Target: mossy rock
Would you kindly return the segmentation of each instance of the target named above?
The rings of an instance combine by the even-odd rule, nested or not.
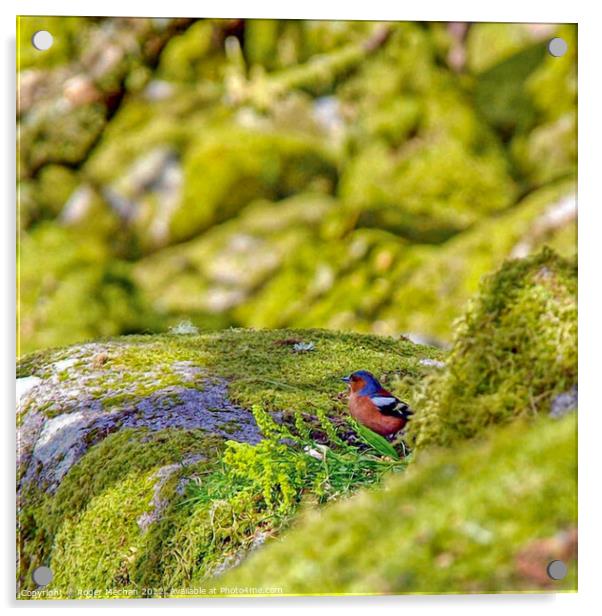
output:
[[[291,253],[279,272],[247,302],[235,311],[236,316],[249,325],[266,327],[283,326],[294,323],[298,327],[309,327],[317,323],[329,328],[347,330],[370,330],[370,324],[374,325],[373,331],[378,331],[378,311],[390,295],[396,270],[408,264],[406,253],[407,246],[404,240],[388,232],[375,229],[358,229],[341,238],[328,239],[321,238]]]
[[[467,593],[576,590],[577,458],[575,414],[558,421],[540,418],[533,426],[521,421],[508,428],[490,430],[483,441],[463,448],[419,457],[403,475],[390,477],[381,488],[363,492],[321,511],[308,512],[292,530],[258,550],[239,567],[206,584],[221,589],[221,594],[235,594],[250,586],[259,593],[314,594]],[[569,574],[561,581],[552,581],[545,572],[549,561],[556,559],[565,560]]]
[[[132,281],[129,264],[112,258],[109,243],[99,233],[98,226],[85,232],[80,228],[66,228],[48,220],[20,237],[19,301],[19,355],[34,350],[98,337],[139,331],[160,326]]]
[[[338,87],[337,94],[343,102],[347,121],[346,142],[349,155],[342,170],[338,193],[342,201],[354,207],[359,225],[384,229],[416,242],[439,243],[474,224],[477,220],[511,205],[517,194],[509,163],[497,135],[475,110],[462,82],[438,65],[436,46],[427,32],[415,24],[394,24],[389,40],[383,48],[363,62],[356,73]]]
[[[567,53],[559,59],[548,55],[534,73],[529,76],[524,86],[531,98],[538,117],[538,125],[527,135],[517,135],[510,145],[510,150],[518,168],[535,184],[540,185],[555,179],[576,174],[577,164],[577,30],[575,25],[564,25],[558,29],[557,36],[563,37],[567,44]]]
[[[552,400],[555,396],[571,390],[577,383],[577,269],[574,260],[565,260],[548,248],[528,258],[506,262],[499,271],[483,280],[479,294],[470,302],[467,311],[456,326],[453,345],[443,374],[428,390],[408,434],[420,448],[430,444],[447,445],[476,435],[489,425],[509,422],[519,417],[529,417],[550,412]]]
[[[35,180],[27,180],[19,183],[18,187],[19,197],[19,225],[22,230],[41,220],[54,218],[58,216],[79,182],[76,173],[67,167],[59,165],[45,165],[40,172]]]
[[[466,56],[467,68],[473,73],[478,75],[502,63],[523,50],[532,46],[546,36],[553,36],[553,32],[547,24],[542,27],[534,24],[508,23],[476,23],[470,25],[466,38]]]
[[[407,266],[402,267],[397,279],[391,282],[392,294],[378,314],[384,334],[396,331],[409,332],[421,336],[430,336],[446,342],[451,340],[454,322],[464,311],[468,301],[478,290],[481,279],[501,266],[504,260],[511,257],[523,257],[538,251],[545,245],[552,247],[563,256],[570,258],[575,257],[577,244],[577,219],[575,187],[571,181],[549,185],[531,193],[509,210],[499,215],[487,218],[438,247],[417,246],[412,248],[411,255],[406,254]]]
[[[172,216],[171,229],[173,237],[178,240],[187,239],[216,222],[222,221],[234,215],[253,200],[259,198],[283,198],[312,187],[328,192],[337,182],[336,159],[326,146],[318,140],[292,133],[235,129],[224,129],[208,133],[187,154],[183,162],[185,183],[182,205]]]
[[[341,181],[341,198],[355,207],[359,213],[359,225],[386,229],[414,241],[439,243],[466,229],[481,218],[510,206],[515,196],[515,189],[504,158],[498,154],[474,155],[466,146],[456,139],[439,138],[437,145],[409,144],[406,154],[377,145],[365,149],[346,169]]]
[[[238,215],[247,205],[258,199],[278,200],[306,191],[327,194],[333,191],[337,181],[337,155],[320,136],[276,128],[271,125],[250,128],[241,126],[226,110],[180,108],[177,104],[160,103],[152,104],[143,100],[134,100],[122,109],[102,143],[86,165],[86,174],[96,183],[102,185],[116,209],[124,205],[134,233],[148,252],[161,246],[191,239],[211,227]],[[155,160],[161,152],[167,152],[177,179],[167,177],[162,181],[165,165],[156,165]],[[158,222],[165,228],[159,239],[153,237]],[[161,193],[161,185],[170,182],[172,186],[167,194]],[[157,168],[145,180],[144,168]]]
[[[320,227],[311,227],[311,233],[295,236],[305,238],[303,245],[290,241],[296,247],[271,272],[264,284],[240,297],[232,316],[240,325],[260,327],[323,327],[354,330],[393,335],[402,332],[446,342],[450,340],[454,322],[462,313],[467,302],[477,290],[482,277],[497,268],[510,256],[526,256],[547,244],[568,257],[574,256],[576,247],[576,205],[573,182],[562,182],[534,191],[509,210],[483,220],[439,246],[412,244],[393,234],[381,230],[361,228],[350,230],[344,228],[348,213],[345,204],[333,201]],[[287,209],[306,200],[299,197],[288,201]],[[198,301],[204,291],[200,290],[198,296],[178,292],[182,298],[193,297]],[[229,229],[242,229],[236,221],[231,221]],[[177,275],[167,288],[177,288]],[[152,281],[153,268],[147,270]],[[158,254],[154,261],[161,262]]]
[[[281,269],[291,253],[301,249],[317,235],[324,217],[340,206],[332,197],[319,193],[303,193],[277,202],[263,200],[255,201],[241,211],[235,218],[213,227],[201,236],[183,244],[162,250],[139,261],[134,269],[136,279],[159,313],[175,318],[185,315],[204,327],[213,319],[220,319],[227,324],[238,323],[248,326],[273,326],[273,321],[260,323],[231,314],[237,307],[246,304]]]
[[[33,175],[46,164],[59,164],[76,166],[84,160],[101,134],[106,124],[106,106],[100,102],[79,106],[66,112],[61,107],[49,106],[30,117],[24,119],[20,126],[19,159],[19,177],[27,177]]]
[[[370,370],[411,403],[422,379],[433,371],[431,360],[440,360],[441,352],[403,340],[314,330],[227,330],[219,332],[122,337],[34,353],[21,358],[18,367],[19,408],[18,503],[20,552],[19,581],[21,588],[32,589],[31,572],[40,564],[49,564],[56,574],[51,586],[67,597],[70,588],[117,587],[124,591],[168,582],[176,587],[196,574],[219,566],[230,554],[213,555],[211,564],[201,557],[212,539],[207,527],[207,516],[184,507],[187,482],[217,468],[225,440],[256,443],[262,438],[250,407],[259,404],[279,421],[292,422],[298,413],[310,417],[322,411],[335,423],[346,414],[341,376],[361,367]],[[245,513],[251,535],[259,521]],[[314,344],[296,349],[296,341]]]

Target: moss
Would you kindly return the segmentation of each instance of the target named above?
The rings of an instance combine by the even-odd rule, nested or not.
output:
[[[315,326],[389,334],[408,332],[445,341],[450,339],[453,321],[461,315],[467,301],[477,291],[481,277],[498,267],[510,255],[519,250],[524,254],[546,245],[557,247],[568,257],[575,252],[575,218],[561,223],[548,224],[557,208],[573,194],[574,183],[561,181],[531,193],[508,211],[485,219],[439,246],[410,244],[393,234],[374,229],[347,230],[344,225],[349,213],[344,205],[333,204],[327,211],[320,228],[312,231],[311,239],[297,234],[297,241],[280,229],[278,237],[287,237],[286,245],[295,247],[270,275],[265,284],[254,290],[245,288],[233,312],[235,322],[254,327]],[[178,290],[177,272],[170,270],[169,289]],[[230,229],[249,233],[246,229],[233,220]],[[219,254],[210,251],[211,261],[219,262]],[[199,289],[198,304],[207,289]],[[177,305],[177,297],[169,297],[170,304]],[[277,254],[277,246],[272,245],[270,252]],[[227,267],[236,269],[231,258]],[[161,262],[157,257],[148,264]],[[180,269],[186,261],[179,259]],[[150,272],[161,269],[157,264]],[[264,247],[257,243],[255,251]]]
[[[527,577],[519,567],[519,556],[536,539],[551,539],[560,532],[575,529],[577,518],[576,481],[576,423],[573,415],[559,422],[540,420],[531,428],[520,422],[510,428],[489,432],[485,441],[466,448],[420,458],[401,476],[391,477],[382,488],[364,492],[318,512],[310,512],[279,540],[271,542],[237,568],[210,583],[226,595],[238,588],[280,588],[283,594],[441,592],[507,592],[543,590],[576,590],[576,563],[574,553],[565,556],[570,574],[561,582],[546,582],[545,569],[551,557],[543,555],[533,563],[538,577]],[[469,490],[458,489],[462,485],[471,485]]]
[[[423,147],[405,158],[380,146],[368,148],[348,167],[342,180],[341,196],[359,210],[359,225],[387,229],[415,241],[440,242],[473,224],[480,216],[509,206],[515,193],[507,174],[503,159],[475,158],[460,144],[453,140],[441,140],[436,148]]]
[[[250,302],[249,308],[253,310],[252,319],[268,325],[270,318],[275,319],[272,323],[292,323],[305,328],[318,322],[334,329],[352,330],[361,329],[379,331],[379,310],[392,290],[392,281],[400,264],[407,264],[408,252],[406,243],[392,234],[372,229],[360,229],[343,238],[324,242],[318,251],[314,248],[301,250],[291,259],[287,268],[267,286],[255,302]],[[290,296],[283,306],[282,296]]]
[[[238,129],[224,129],[210,132],[189,151],[184,160],[185,187],[182,206],[174,215],[171,226],[173,237],[180,240],[189,238],[198,231],[235,214],[252,200],[258,198],[285,197],[304,189],[316,182],[318,187],[323,180],[331,187],[336,181],[335,161],[328,149],[318,141],[296,135],[266,131],[262,132]]]
[[[106,108],[101,102],[73,108],[67,113],[53,107],[49,107],[22,123],[20,127],[19,142],[19,177],[27,177],[34,174],[42,167],[47,164],[77,165],[84,160],[100,135],[106,123]]]
[[[558,471],[573,453],[571,431],[556,431],[559,424],[549,426],[539,423],[531,429],[537,438],[527,438],[523,422],[516,430],[477,448],[445,455],[432,464],[423,448],[412,468],[415,475],[407,484],[391,479],[383,490],[372,491],[350,504],[358,515],[327,508],[323,516],[324,542],[318,533],[302,533],[301,560],[318,555],[314,546],[330,543],[330,516],[346,520],[347,532],[332,531],[332,537],[345,537],[341,549],[351,551],[342,557],[338,548],[320,552],[319,562],[332,560],[333,576],[317,575],[321,582],[312,581],[313,564],[297,574],[296,564],[283,587],[286,592],[305,592],[313,583],[313,593],[324,583],[324,592],[388,592],[457,589],[472,591],[532,588],[512,567],[512,559],[529,538],[546,537],[573,523],[568,476]],[[119,596],[148,587],[177,588],[184,584],[200,582],[238,561],[246,551],[283,529],[256,507],[256,500],[215,501],[214,516],[185,506],[180,481],[213,473],[221,450],[220,439],[199,431],[168,430],[156,433],[138,429],[118,432],[93,445],[82,459],[70,469],[54,495],[44,496],[37,487],[22,497],[20,570],[27,585],[28,571],[48,561],[58,573],[53,586],[65,597],[76,582],[84,588],[117,586]],[[419,384],[432,370],[420,360],[443,358],[440,352],[404,340],[312,330],[233,330],[195,335],[133,336],[103,343],[109,349],[111,373],[129,374],[134,378],[159,366],[183,360],[230,380],[229,395],[243,405],[261,404],[268,410],[309,417],[322,413],[333,418],[342,412],[340,375],[359,367],[373,371],[391,389],[420,409]],[[369,540],[375,555],[382,553],[377,540],[368,538],[374,526],[367,523],[376,516],[384,520],[392,514],[391,528],[409,519],[403,547],[396,543],[391,564],[379,557],[367,569],[361,559],[372,558],[354,542]],[[34,354],[23,359],[20,373],[46,375],[49,366],[66,357],[75,357],[73,348]],[[155,471],[166,465],[181,462],[192,453],[204,455],[203,461],[178,468],[157,492]],[[166,503],[160,516],[144,532],[136,521],[155,506],[156,496]],[[314,343],[314,351],[295,353],[291,339]],[[457,491],[457,484],[471,473],[471,492]],[[540,505],[541,499],[555,504],[554,513],[546,518]],[[113,530],[100,541],[93,541],[99,525]],[[260,585],[263,565],[251,574],[254,587]],[[500,568],[481,566],[485,551]],[[277,564],[276,545],[261,549]],[[508,526],[508,514],[519,508],[519,520]],[[435,577],[422,576],[420,572],[435,563]],[[516,494],[514,487],[523,481],[531,487]],[[487,464],[474,480],[476,463]],[[238,583],[238,578],[227,578],[222,587]],[[499,499],[500,489],[510,491],[507,499]],[[474,514],[474,502],[486,503]],[[463,567],[445,565],[462,559]],[[424,524],[434,530],[424,538]],[[500,488],[499,476],[510,477]],[[362,571],[375,572],[366,579]],[[408,501],[416,506],[406,511]]]
[[[465,314],[456,326],[453,345],[443,374],[426,392],[409,432],[420,448],[432,443],[447,445],[464,438],[471,438],[490,424],[505,423],[518,417],[528,417],[549,412],[552,397],[569,389],[577,382],[577,271],[573,262],[562,259],[548,248],[526,259],[506,262],[499,271],[484,280],[478,295],[470,304]]]
[[[156,323],[132,282],[127,264],[111,259],[108,247],[101,239],[92,234],[87,234],[46,223],[21,236],[19,288],[19,311],[20,325],[19,354],[32,350],[98,337],[143,329]],[[140,316],[147,318],[146,326],[141,324]],[[42,261],[45,268],[39,268]]]
[[[188,104],[184,111],[170,101],[149,102],[142,97],[132,96],[125,101],[104,131],[102,140],[86,162],[84,169],[87,176],[98,184],[112,184],[132,165],[132,161],[160,145],[173,148],[178,152],[189,142],[189,131],[201,130],[202,124],[197,125],[195,117],[190,117],[186,112],[190,110]],[[183,116],[187,118],[187,125],[183,125]],[[189,101],[190,106],[195,104]]]
[[[516,132],[524,132],[531,129],[536,119],[534,103],[525,87],[525,83],[529,77],[542,62],[546,53],[545,43],[536,43],[519,52],[500,63],[493,66],[479,75],[476,82],[474,94],[476,107],[490,123],[496,127],[506,138]]]
[[[559,27],[557,34],[567,42],[567,53],[559,59],[548,54],[543,62],[529,77],[525,84],[525,88],[532,100],[538,116],[538,125],[527,135],[516,135],[511,144],[511,152],[519,169],[534,183],[539,184],[552,181],[557,178],[575,174],[577,163],[577,117],[576,113],[577,93],[577,29],[575,25],[569,24]]]
[[[263,532],[274,533],[278,527],[261,521],[266,514],[245,500],[220,508],[220,549],[214,551],[208,541],[213,535],[206,513],[193,514],[181,504],[186,497],[180,490],[180,480],[210,471],[221,453],[222,439],[202,431],[119,429],[111,435],[89,432],[89,451],[68,471],[54,494],[43,494],[43,486],[30,486],[20,497],[20,582],[28,589],[30,572],[41,564],[51,562],[56,576],[53,587],[65,594],[75,586],[105,588],[113,583],[123,589],[182,582],[209,573],[261,539]],[[229,379],[229,397],[247,408],[256,403],[291,418],[301,413],[310,421],[317,414],[333,418],[344,414],[340,376],[360,367],[372,370],[388,386],[411,402],[419,381],[431,370],[420,360],[442,357],[438,351],[402,340],[314,330],[232,330],[194,335],[135,336],[98,343],[86,351],[87,346],[46,351],[26,356],[20,363],[20,374],[49,377],[57,360],[78,357],[78,362],[67,371],[80,373],[89,369],[90,357],[105,348],[107,374],[119,374],[135,383],[143,383],[145,374],[158,368],[170,382],[165,366],[188,361],[212,375]],[[149,507],[149,498],[154,498],[152,475],[162,466],[182,462],[190,454],[203,454],[203,461],[177,469],[161,489],[160,498],[165,500],[165,511],[144,533],[135,522]],[[313,352],[296,353],[289,340],[300,339],[315,344]],[[93,544],[99,526],[120,530]],[[113,385],[98,376],[96,385],[108,399]],[[237,547],[227,537],[237,527],[243,542]],[[91,553],[98,555],[99,569],[94,568],[95,559],[85,558]],[[155,387],[165,387],[163,376],[154,383]]]
[[[496,138],[470,107],[465,97],[451,81],[441,76],[434,76],[431,88],[419,97],[410,89],[405,109],[386,100],[374,102],[361,112],[367,119],[359,119],[356,139],[361,149],[347,164],[342,174],[339,191],[341,198],[358,212],[358,225],[387,229],[416,242],[438,243],[465,229],[481,218],[510,206],[516,195],[516,187],[510,175],[510,167]]]
[[[159,432],[152,432],[145,429],[125,429],[105,437],[100,443],[91,447],[84,457],[70,469],[54,495],[45,494],[37,487],[31,487],[20,497],[19,518],[19,570],[21,587],[30,588],[31,572],[41,564],[51,562],[55,578],[52,586],[65,592],[70,588],[111,587],[110,580],[117,586],[128,585],[126,578],[115,579],[123,573],[124,557],[136,557],[133,551],[125,554],[132,545],[141,548],[143,535],[135,520],[147,510],[153,475],[160,467],[181,462],[188,456],[202,452],[204,457],[202,465],[212,465],[221,447],[221,439],[201,431],[166,430]],[[106,568],[100,581],[96,578],[95,563],[101,561]],[[128,499],[130,510],[110,502]],[[183,467],[179,475],[193,473],[197,467]],[[97,551],[98,561],[85,557],[91,551]],[[126,533],[131,541],[125,548],[121,543]],[[105,532],[119,524],[123,532]],[[101,545],[97,540],[100,534],[107,543]],[[103,525],[105,530],[100,533],[98,524]],[[140,557],[149,558],[141,552]]]
[[[471,72],[478,74],[482,73],[501,63],[532,45],[538,38],[537,30],[530,28],[530,24],[484,23],[474,23],[469,27],[466,39],[467,66]]]
[[[23,357],[18,365],[19,376],[35,375],[46,378],[52,374],[52,365],[66,357],[79,357],[76,378],[91,371],[85,387],[96,392],[107,409],[172,385],[186,384],[182,376],[171,368],[174,362],[190,362],[210,375],[228,379],[228,396],[245,409],[257,404],[271,411],[315,413],[320,408],[332,416],[346,414],[340,394],[345,390],[339,378],[358,368],[370,370],[408,402],[413,402],[418,383],[432,371],[421,359],[442,359],[442,352],[434,348],[413,344],[409,340],[320,330],[231,330],[194,335],[132,336],[100,344],[110,358],[106,375],[98,374],[91,364],[99,349],[82,347],[80,354],[72,348],[48,351]],[[294,352],[291,339],[314,343],[315,351],[303,353]],[[120,374],[118,385],[106,378],[111,374]],[[189,383],[192,388],[203,386]],[[124,393],[114,394],[124,388]]]
[[[142,545],[142,539],[137,519],[150,508],[153,484],[153,472],[141,475],[135,472],[105,492],[96,496],[76,524],[65,522],[56,537],[51,566],[56,578],[53,587],[102,589],[109,582],[109,586],[128,586],[130,579],[130,567]],[[110,533],[104,531],[108,528],[112,529]]]
[[[450,340],[454,322],[463,312],[468,301],[478,290],[481,278],[497,268],[520,247],[528,252],[536,251],[546,244],[559,249],[564,256],[573,257],[576,247],[576,220],[542,232],[545,226],[542,222],[563,199],[570,198],[574,190],[572,181],[549,185],[530,194],[508,211],[498,216],[486,219],[439,247],[414,247],[397,277],[391,284],[392,292],[378,315],[382,322],[384,332],[405,331],[446,341]]]
[[[523,173],[534,183],[539,185],[561,178],[576,176],[577,147],[577,116],[575,112],[569,112],[560,118],[537,127],[527,136],[515,138],[512,144],[512,152]]]
[[[48,165],[42,168],[36,180],[32,180],[21,183],[18,188],[19,194],[19,216],[22,228],[28,228],[32,223],[42,219],[54,218],[59,215],[65,204],[77,186],[78,182],[76,174],[66,167],[58,165]]]
[[[158,364],[192,360],[194,364],[229,380],[229,393],[233,400],[245,407],[259,404],[273,410],[292,410],[303,411],[309,408],[343,408],[336,395],[343,390],[340,381],[341,376],[361,367],[377,374],[387,383],[397,375],[406,374],[418,380],[430,371],[419,363],[424,358],[441,359],[441,352],[425,346],[415,345],[407,340],[319,330],[267,330],[259,331],[234,329],[200,335],[180,336],[142,337],[132,336],[126,339],[130,344],[117,354],[111,366],[114,371],[141,373]],[[295,339],[314,343],[316,350],[310,353],[296,353],[289,344],[280,342]]]
[[[168,525],[174,529],[168,541],[157,543],[152,551],[146,550],[150,558],[146,577],[136,581],[146,586],[152,584],[168,595],[183,582],[195,588],[211,575],[239,561],[268,537],[278,533],[290,523],[302,503],[315,504],[346,497],[361,486],[376,484],[386,472],[402,472],[408,461],[381,457],[382,451],[369,447],[363,449],[351,446],[342,440],[326,416],[320,415],[319,423],[327,433],[328,447],[322,446],[323,460],[308,455],[304,450],[318,447],[310,434],[310,425],[299,415],[295,424],[298,434],[294,434],[256,405],[252,412],[265,439],[255,445],[228,441],[221,463],[210,475],[206,473],[187,484],[187,499],[173,506],[157,528]],[[397,455],[390,444],[383,441],[388,451]]]
[[[249,325],[259,325],[250,321],[242,321],[230,313],[240,304],[244,303],[270,279],[290,254],[304,245],[312,235],[318,232],[322,219],[331,211],[337,209],[338,203],[327,195],[316,193],[304,193],[277,202],[253,201],[233,220],[217,225],[193,241],[168,249],[139,261],[134,270],[136,279],[158,311],[176,317],[181,314],[196,315],[198,324],[204,329],[211,328],[211,320],[222,316],[223,324],[242,323]]]

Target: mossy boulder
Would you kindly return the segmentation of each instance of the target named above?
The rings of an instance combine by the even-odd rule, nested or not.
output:
[[[46,348],[92,338],[141,331],[148,327],[155,328],[160,325],[132,281],[129,264],[110,257],[110,246],[102,235],[100,217],[95,228],[85,233],[82,228],[62,226],[47,222],[21,235],[19,281],[19,354],[42,348]]]
[[[476,435],[489,425],[506,423],[517,418],[550,414],[553,397],[573,389],[577,381],[577,269],[574,260],[564,260],[548,248],[526,259],[508,261],[499,271],[484,279],[479,293],[470,303],[466,312],[457,325],[451,350],[443,373],[428,390],[409,433],[420,449],[428,444],[448,445]]]
[[[393,31],[385,49],[365,61],[356,75],[340,86],[338,94],[345,103],[350,126],[347,133],[349,157],[341,175],[339,194],[342,200],[355,208],[360,225],[386,229],[416,242],[439,243],[466,229],[481,218],[508,207],[516,197],[517,191],[509,163],[498,137],[475,110],[466,92],[459,82],[437,66],[435,45],[416,24],[399,24]]]
[[[577,242],[577,209],[575,187],[571,181],[546,186],[529,194],[508,211],[481,221],[465,232],[452,238],[441,247],[419,246],[413,248],[410,255],[406,254],[407,265],[400,268],[397,279],[391,282],[391,295],[378,314],[382,333],[408,332],[449,342],[452,335],[454,321],[462,315],[468,301],[478,290],[482,277],[499,268],[506,259],[527,256],[548,245],[568,259],[575,257]]]
[[[182,314],[204,325],[212,320],[228,323],[236,322],[249,326],[274,326],[274,322],[267,313],[264,323],[234,314],[238,307],[246,303],[283,268],[290,257],[319,235],[323,219],[338,208],[338,203],[328,195],[307,192],[276,202],[261,200],[251,202],[236,218],[215,226],[200,237],[185,243],[158,252],[139,261],[134,268],[135,278],[158,312],[176,320]],[[286,313],[287,307],[282,304],[281,310]]]
[[[358,209],[360,225],[387,229],[417,242],[441,242],[472,225],[480,218],[510,206],[516,193],[504,159],[498,154],[473,154],[460,140],[440,138],[435,148],[425,136],[428,147],[419,141],[409,145],[405,153],[377,145],[367,148],[351,162],[341,180],[341,197]]]
[[[211,562],[202,561],[212,537],[207,515],[183,507],[187,484],[218,468],[226,440],[256,444],[262,436],[250,408],[258,403],[279,422],[292,423],[299,414],[309,417],[321,412],[336,424],[346,415],[340,376],[360,367],[371,370],[410,403],[422,379],[434,370],[431,364],[442,357],[439,351],[404,340],[313,330],[229,330],[202,335],[182,326],[179,331],[191,333],[122,337],[30,354],[19,361],[17,386],[20,393],[17,415],[19,430],[18,475],[18,504],[20,549],[19,580],[21,589],[32,589],[31,572],[40,564],[48,564],[56,574],[51,586],[67,597],[70,588],[117,587],[123,591],[166,583],[177,586],[233,557],[237,553],[212,553]],[[250,539],[261,525],[248,508],[239,513]]]
[[[134,266],[135,278],[158,313],[172,322],[189,314],[197,324],[232,324],[248,327],[326,327],[394,335],[402,332],[449,342],[454,320],[461,315],[468,300],[478,289],[480,278],[500,266],[507,257],[523,257],[548,245],[569,258],[576,253],[576,204],[573,182],[559,182],[533,192],[508,211],[483,220],[439,246],[413,244],[392,233],[377,229],[349,228],[347,205],[325,194],[307,192],[279,201],[257,201],[244,208],[238,216],[209,230],[203,236],[144,258]]]
[[[292,195],[313,186],[326,192],[331,191],[337,180],[336,159],[326,146],[318,140],[291,133],[237,129],[223,129],[208,134],[188,152],[184,162],[185,188],[182,207],[175,212],[171,222],[171,230],[174,238],[179,240],[186,239],[215,222],[224,220],[235,214],[252,200],[258,198],[280,198]]]
[[[303,134],[259,120],[257,125],[245,126],[244,122],[228,113],[192,108],[189,103],[182,109],[173,101],[153,103],[140,99],[131,102],[123,108],[107,135],[86,166],[86,174],[103,187],[103,192],[116,209],[122,211],[132,231],[145,251],[197,237],[209,228],[238,215],[247,205],[258,199],[278,200],[307,191],[311,192],[332,193],[337,182],[337,155],[320,136]]]
[[[518,168],[533,183],[537,185],[575,174],[577,162],[577,30],[575,25],[565,25],[558,28],[557,36],[563,37],[567,44],[567,53],[559,59],[548,55],[526,81],[524,87],[531,100],[537,116],[537,124],[528,134],[515,136],[511,144],[510,150]]]
[[[25,178],[35,174],[46,164],[58,164],[74,166],[84,160],[101,133],[105,125],[106,107],[100,103],[92,103],[74,108],[69,108],[67,114],[60,108],[49,105],[34,115],[23,120],[20,126],[19,171],[20,176]]]
[[[249,587],[265,593],[303,594],[463,593],[576,590],[577,459],[575,415],[559,420],[539,418],[532,427],[521,421],[508,428],[488,431],[485,439],[464,448],[420,457],[403,475],[390,477],[380,489],[367,491],[318,511],[308,511],[292,530],[258,550],[239,567],[205,584],[219,588],[222,594],[238,595]],[[547,564],[554,559],[562,559],[568,566],[568,576],[556,583],[546,575]]]

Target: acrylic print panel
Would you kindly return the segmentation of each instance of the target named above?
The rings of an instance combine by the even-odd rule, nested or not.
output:
[[[576,172],[576,26],[551,24],[441,23],[44,17],[18,19],[18,169],[17,596],[22,599],[335,594],[536,592],[577,590],[576,432],[577,383]]]

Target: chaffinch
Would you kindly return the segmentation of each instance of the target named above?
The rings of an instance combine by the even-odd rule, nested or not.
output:
[[[389,436],[401,430],[406,424],[413,412],[408,405],[397,398],[391,393],[382,387],[378,380],[369,371],[361,370],[341,379],[349,384],[349,410],[351,415],[361,423],[375,432],[383,436]]]

